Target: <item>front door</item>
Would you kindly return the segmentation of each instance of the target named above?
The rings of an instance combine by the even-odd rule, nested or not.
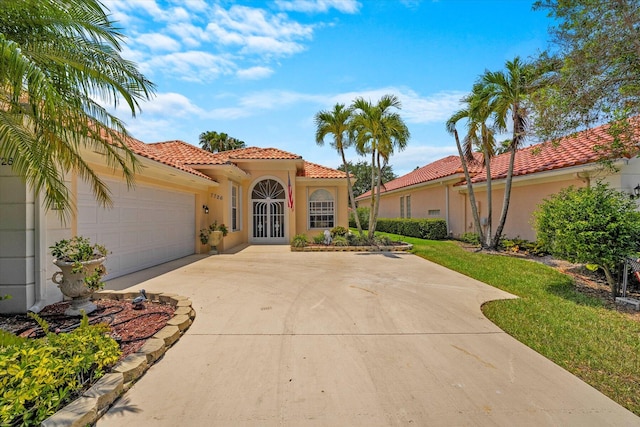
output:
[[[252,192],[252,243],[286,243],[285,228],[285,207],[286,195],[283,185],[272,179],[267,179],[257,183]]]

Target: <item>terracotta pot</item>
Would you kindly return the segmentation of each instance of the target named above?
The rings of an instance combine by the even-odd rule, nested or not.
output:
[[[53,263],[63,271],[54,273],[52,277],[52,281],[57,284],[63,295],[72,299],[70,307],[64,313],[69,316],[81,316],[83,311],[88,314],[96,310],[96,305],[91,302],[90,298],[95,290],[88,288],[84,280],[85,276],[92,275],[104,262],[107,257],[102,257],[97,259],[80,263],[83,265],[83,271],[72,273],[74,263],[54,259]]]

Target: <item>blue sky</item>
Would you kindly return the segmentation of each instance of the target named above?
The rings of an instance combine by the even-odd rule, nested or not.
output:
[[[338,167],[342,161],[326,142],[323,148],[315,145],[313,117],[319,110],[331,109],[336,102],[348,104],[359,95],[376,103],[383,94],[395,94],[402,102],[401,114],[412,135],[405,151],[395,153],[390,162],[397,174],[401,175],[447,155],[456,153],[453,138],[444,131],[444,121],[460,107],[459,102],[484,70],[501,70],[505,62],[517,56],[527,58],[548,47],[549,38],[547,29],[551,22],[544,11],[532,11],[532,1],[510,0],[495,1],[451,0],[273,0],[269,1],[157,0],[106,0],[105,4],[127,37],[122,56],[137,63],[141,71],[158,86],[155,98],[142,104],[142,113],[134,119],[124,108],[118,112],[133,136],[146,142],[182,140],[197,146],[199,133],[206,131],[224,132],[246,142],[247,146],[274,147],[301,155],[307,160],[331,167]],[[348,160],[366,159],[349,150]]]

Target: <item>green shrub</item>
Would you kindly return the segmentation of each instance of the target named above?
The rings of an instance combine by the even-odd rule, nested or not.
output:
[[[374,239],[374,244],[378,246],[388,246],[392,245],[393,242],[392,241],[388,236],[376,236]]]
[[[337,226],[333,228],[332,228],[330,232],[333,239],[334,238],[337,236],[341,236],[344,237],[347,235],[348,231],[348,229],[342,226]]]
[[[313,240],[315,244],[324,244],[324,240],[325,238],[323,233],[321,233],[314,236],[313,235]]]
[[[346,237],[338,235],[333,240],[333,244],[336,246],[348,246],[349,244],[349,242]]]
[[[463,242],[475,245],[480,245],[480,239],[478,234],[476,233],[471,232],[467,232],[460,235],[459,240]]]
[[[294,237],[291,242],[291,246],[296,247],[305,247],[307,246],[309,242],[308,237],[304,234],[299,234],[295,236]]]
[[[358,207],[356,210],[356,214],[358,215],[362,229],[364,230],[368,230],[369,215],[370,209],[369,207]],[[350,211],[349,218],[349,227],[356,227],[355,217],[354,216],[353,211]]]
[[[427,219],[423,218],[407,219],[398,218],[394,219],[386,218],[379,218],[377,224],[376,231],[402,235],[404,236],[434,240],[443,240],[447,238],[447,228],[446,221],[442,219]]]
[[[448,235],[447,225],[445,219],[425,219],[420,222],[420,231],[422,239],[435,240],[442,240],[447,239]]]
[[[572,262],[597,264],[604,272],[611,289],[612,296],[617,296],[617,284],[616,273],[621,259],[637,251],[637,237],[640,233],[640,213],[636,211],[637,207],[636,202],[630,199],[628,195],[610,188],[608,185],[598,182],[595,186],[577,189],[572,187],[567,188],[545,200],[534,214],[538,241],[543,248],[555,256]]]
[[[0,346],[0,425],[38,425],[75,397],[78,390],[102,376],[106,367],[115,363],[119,359],[120,351],[118,344],[107,335],[109,328],[105,325],[90,325],[85,315],[80,327],[70,333],[55,334],[49,332],[47,323],[36,317],[46,333],[45,338],[23,340],[19,339],[12,344]]]

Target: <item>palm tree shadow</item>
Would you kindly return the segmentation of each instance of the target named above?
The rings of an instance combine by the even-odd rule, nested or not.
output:
[[[402,258],[395,253],[391,252],[358,252],[357,255],[362,256],[377,255],[381,255],[388,258],[398,259]]]
[[[577,290],[574,283],[570,282],[571,283],[556,283],[547,287],[547,291],[552,294],[578,305],[593,307],[606,307],[606,304],[600,299],[593,296],[584,294]]]
[[[113,415],[122,417],[127,413],[139,413],[144,411],[136,405],[130,404],[130,397],[122,397],[115,402],[115,403],[107,412]]]

